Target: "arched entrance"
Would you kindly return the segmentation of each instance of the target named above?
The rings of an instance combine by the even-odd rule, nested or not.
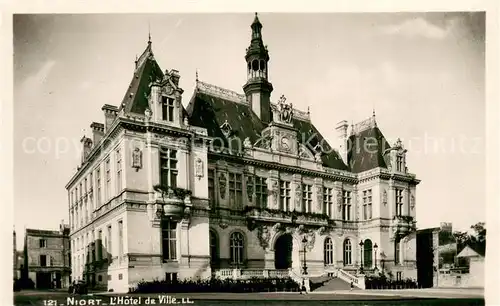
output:
[[[289,269],[292,265],[292,256],[293,242],[291,234],[284,234],[276,240],[274,249],[275,251],[274,257],[275,259],[275,269]]]

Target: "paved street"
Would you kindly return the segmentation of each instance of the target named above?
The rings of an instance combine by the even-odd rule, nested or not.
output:
[[[347,291],[313,293],[306,295],[301,295],[297,293],[210,293],[156,294],[131,294],[127,295],[103,294],[94,294],[82,296],[77,295],[69,296],[66,292],[34,291],[15,292],[14,297],[15,305],[52,305],[56,306],[77,305],[148,305],[147,299],[156,301],[156,305],[180,304],[203,305],[231,305],[240,304],[243,300],[248,305],[280,305],[285,301],[288,306],[300,305],[308,301],[313,302],[317,305],[330,305],[334,304],[351,305],[366,305],[366,301],[370,301],[370,304],[385,305],[422,305],[422,303],[429,305],[485,305],[481,290],[434,289],[425,289],[421,290]]]

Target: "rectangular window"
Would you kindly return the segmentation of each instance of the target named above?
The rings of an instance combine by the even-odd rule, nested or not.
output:
[[[215,178],[214,170],[210,169],[208,169],[208,188],[209,204],[211,207],[215,206],[216,201],[215,198],[215,183],[214,176]]]
[[[120,193],[122,189],[122,161],[121,152],[119,148],[116,152],[116,157],[117,175],[116,179],[117,181],[116,186],[117,184],[117,193]]]
[[[396,279],[397,281],[401,281],[402,279],[402,271],[398,271],[397,273],[396,271]],[[458,277],[460,277],[459,275]]]
[[[267,186],[267,178],[256,176],[255,179],[255,185],[256,203],[257,207],[266,208],[267,206],[268,193]]]
[[[329,216],[330,218],[333,217],[333,188],[329,188],[325,187],[323,189],[323,213]]]
[[[349,221],[351,221],[351,204],[352,206],[351,197],[351,192],[349,191],[345,191],[344,189],[343,193],[343,197],[342,216],[342,220]]]
[[[102,230],[99,230],[98,232],[97,249],[97,256],[98,260],[102,260],[103,258],[102,248],[103,248],[102,234]]]
[[[105,167],[106,183],[105,194],[105,201],[109,200],[111,196],[111,180],[110,163],[110,159],[108,158],[105,163]]]
[[[398,239],[395,240],[394,251],[394,260],[395,264],[399,264],[400,262],[400,240]]]
[[[176,229],[177,225],[176,222],[168,220],[163,220],[161,224],[162,232],[162,251],[163,261],[173,260],[177,260],[176,251]]]
[[[229,173],[229,191],[230,207],[234,208],[235,209],[241,209],[242,207],[242,174],[236,173]]]
[[[363,205],[363,220],[368,220],[372,219],[372,190],[370,189],[366,189],[368,190],[363,191],[363,199],[362,197]]]
[[[163,96],[162,97],[162,118],[163,120],[173,122],[174,114],[174,99]]]
[[[177,273],[166,273],[166,277],[165,279],[167,283],[176,283],[177,281]]]
[[[39,247],[42,248],[46,248],[47,246],[47,241],[44,239],[40,239],[39,242]]]
[[[401,189],[396,189],[395,192],[395,204],[396,212],[395,210],[396,216],[402,216],[403,212],[403,190]]]
[[[121,273],[118,274],[118,279],[121,280],[122,280],[123,274]]]
[[[286,181],[281,181],[280,184],[280,209],[284,211],[289,211],[291,207],[290,208],[291,200],[291,191],[290,182]]]
[[[172,149],[164,148],[160,148],[160,184],[163,186],[169,186],[173,188],[177,188],[177,176],[178,172],[177,167],[177,151]]]
[[[396,158],[396,170],[399,171],[403,171],[403,156],[399,155],[397,155]]]
[[[107,248],[108,260],[111,261],[112,255],[112,226],[110,225],[108,225],[107,230]]]
[[[123,256],[123,220],[119,220],[118,223],[118,237],[119,247],[118,254],[120,257]]]
[[[40,266],[42,267],[46,267],[47,265],[47,256],[45,255],[40,255]]]
[[[101,203],[101,176],[100,169],[97,169],[96,172],[96,199],[97,207],[100,207]]]
[[[312,185],[304,184],[302,184],[302,211],[304,212],[311,213],[312,211]]]

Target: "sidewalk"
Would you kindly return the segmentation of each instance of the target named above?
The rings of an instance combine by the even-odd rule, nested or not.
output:
[[[380,296],[390,296],[426,298],[484,298],[484,289],[475,288],[477,289],[467,288],[465,291],[461,288],[450,288],[446,289],[442,288],[431,288],[427,289],[416,289],[384,290],[358,290],[354,291],[346,290],[330,291],[312,292],[309,294],[331,294],[352,295],[361,296],[359,295]]]

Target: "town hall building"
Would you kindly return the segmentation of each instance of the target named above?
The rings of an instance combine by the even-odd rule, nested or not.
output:
[[[307,276],[336,275],[347,281],[375,271],[390,271],[395,277],[416,279],[416,190],[419,180],[407,170],[405,150],[400,140],[390,146],[379,128],[374,113],[362,122],[349,126],[344,119],[335,128],[342,146],[337,149],[332,148],[311,121],[309,112],[297,110],[285,96],[274,97],[269,72],[270,54],[263,42],[262,25],[256,13],[251,29],[251,39],[242,63],[241,74],[246,70],[247,80],[240,93],[196,80],[196,87],[188,103],[183,104],[184,92],[179,86],[180,73],[175,70],[162,70],[155,59],[151,39],[136,62],[131,81],[120,105],[103,105],[104,123],[91,123],[92,137],[82,137],[82,159],[77,171],[66,185],[69,201],[72,279],[84,279],[92,286],[120,292],[126,291],[142,280],[221,277],[230,278],[290,276],[298,280]]]

